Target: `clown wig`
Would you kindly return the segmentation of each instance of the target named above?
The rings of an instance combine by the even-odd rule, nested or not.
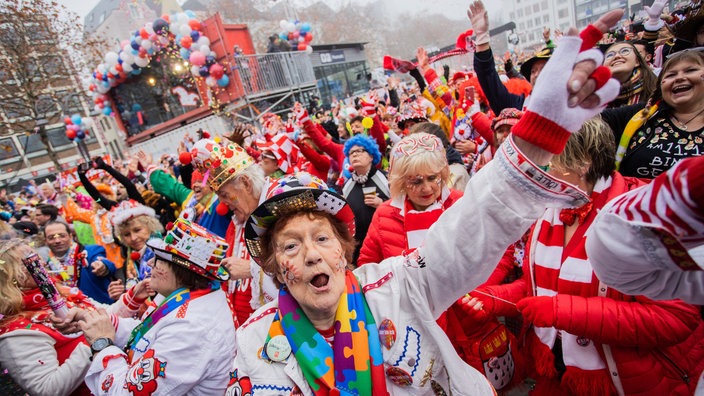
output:
[[[343,150],[344,155],[349,158],[349,152],[353,146],[358,146],[364,149],[368,153],[372,156],[372,163],[375,167],[381,160],[381,154],[378,145],[375,140],[368,136],[359,134],[352,137],[346,141]]]

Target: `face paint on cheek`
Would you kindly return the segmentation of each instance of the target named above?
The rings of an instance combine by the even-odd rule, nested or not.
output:
[[[301,280],[301,275],[299,270],[287,260],[282,263],[282,273],[284,280],[287,284],[293,284]]]
[[[339,248],[337,253],[338,257],[338,260],[336,268],[338,272],[339,271],[344,272],[346,268],[347,262],[346,258],[344,256],[341,248]]]

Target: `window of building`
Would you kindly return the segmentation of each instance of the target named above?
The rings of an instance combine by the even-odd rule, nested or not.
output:
[[[525,14],[526,16],[530,16],[531,14],[531,8],[530,6],[526,6],[524,9]]]
[[[514,12],[510,12],[509,15],[509,19],[513,20],[515,19],[515,15]]]
[[[518,18],[522,18],[524,14],[523,11],[523,9],[519,9],[518,8],[517,13]]]
[[[548,2],[546,1],[542,1],[541,4],[541,10],[547,10],[548,8]]]
[[[519,23],[518,27],[519,31],[523,31],[525,29],[525,25],[522,21],[521,23]]]
[[[11,120],[18,118],[27,117],[31,117],[32,112],[31,110],[22,98],[9,98],[1,101],[0,105],[7,118]]]
[[[543,24],[546,25],[550,25],[550,16],[548,15],[544,15],[543,18]]]
[[[527,23],[527,28],[529,29],[533,27],[533,20],[531,19],[532,20],[528,20]]]
[[[533,5],[533,12],[536,13],[540,11],[540,4],[537,3]]]
[[[0,139],[0,161],[9,159],[19,155],[16,147],[13,141],[9,137],[4,139]]]
[[[562,19],[563,18],[567,18],[568,16],[568,9],[559,9],[558,12],[558,18]]]
[[[58,105],[56,99],[50,95],[46,94],[41,94],[37,99],[35,108],[39,116],[50,116],[55,114],[58,110]]]
[[[541,24],[541,19],[540,17],[536,17],[534,20],[535,27],[536,26],[540,26]]]
[[[52,38],[52,37],[46,25],[44,24],[34,22],[26,23],[26,28],[25,30],[30,40],[33,41],[48,40]]]
[[[51,143],[51,145],[55,148],[62,146],[71,144],[71,142],[66,136],[66,130],[64,127],[54,128],[46,131],[48,139]]]

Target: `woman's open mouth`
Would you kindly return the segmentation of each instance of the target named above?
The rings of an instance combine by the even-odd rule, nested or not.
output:
[[[311,280],[310,283],[314,288],[319,289],[325,289],[329,282],[329,275],[323,274],[317,274],[319,275],[315,275]]]

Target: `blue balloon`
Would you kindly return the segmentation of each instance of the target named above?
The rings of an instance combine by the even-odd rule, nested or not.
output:
[[[78,130],[76,133],[76,138],[80,139],[78,140],[85,138],[85,132],[82,130]]]
[[[81,115],[75,114],[71,116],[71,120],[73,124],[78,125],[80,125],[82,121]]]
[[[206,65],[199,67],[199,73],[201,77],[208,77],[209,75],[209,67]]]
[[[217,81],[218,86],[223,87],[227,87],[225,86],[229,85],[229,77],[226,75],[224,75],[219,79]]]
[[[206,65],[210,66],[214,64],[216,61],[215,56],[211,55],[207,55],[209,56],[206,56]]]
[[[108,116],[112,113],[112,109],[109,107],[104,107],[103,110],[103,114],[107,116]]]
[[[154,32],[160,35],[163,35],[169,32],[169,23],[165,20],[161,18],[157,18],[152,25]]]
[[[180,55],[182,58],[183,59],[188,61],[190,57],[191,51],[185,48],[181,48],[180,51]]]
[[[302,24],[300,31],[302,33],[306,33],[310,31],[311,29],[311,27],[310,23],[306,22]]]
[[[279,34],[280,39],[284,40],[288,40],[288,33],[284,32],[283,32]]]
[[[192,30],[190,34],[191,38],[192,38],[193,42],[197,42],[200,37],[200,35],[199,31],[195,30]]]
[[[132,40],[130,44],[130,46],[131,46],[133,50],[139,50],[140,46],[136,41]]]
[[[184,13],[190,18],[196,18],[196,14],[191,10],[185,10]]]
[[[138,65],[134,64],[133,67],[133,71],[132,69],[131,74],[136,75],[140,75],[141,73],[141,69]]]

